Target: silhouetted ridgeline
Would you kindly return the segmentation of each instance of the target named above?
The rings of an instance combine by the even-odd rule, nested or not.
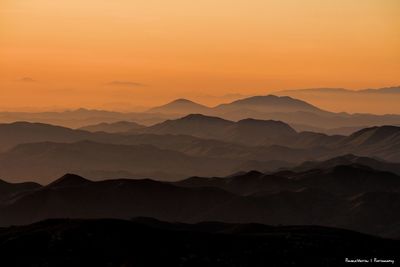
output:
[[[66,126],[76,128],[103,123],[114,123],[120,121],[133,121],[143,125],[150,125],[162,122],[168,119],[174,119],[195,113],[199,113],[210,116],[215,116],[230,120],[239,120],[250,118],[264,120],[278,120],[283,121],[297,127],[296,129],[318,131],[327,133],[344,134],[350,133],[349,128],[358,129],[375,125],[400,125],[400,116],[391,114],[384,115],[336,113],[323,110],[302,100],[286,96],[266,95],[268,96],[255,96],[238,100],[213,107],[208,107],[186,99],[178,99],[160,107],[155,107],[145,112],[126,113],[98,110],[79,109],[71,111],[61,112],[28,113],[20,112],[0,112],[0,121],[6,122],[23,121],[39,122]],[[123,126],[120,130],[126,130]],[[91,127],[88,129],[97,129]]]
[[[117,179],[94,182],[72,174],[68,174],[46,186],[30,185],[10,185],[4,182],[0,185],[8,190],[0,189],[6,192],[0,203],[0,225],[25,224],[49,218],[119,218],[126,219],[139,216],[150,217],[169,221],[192,222],[211,221],[293,225],[320,225],[344,228],[382,236],[400,238],[400,217],[398,211],[400,207],[400,176],[389,172],[378,171],[362,165],[350,164],[331,167],[324,169],[311,169],[299,172],[283,171],[271,174],[265,174],[254,171],[221,178],[211,178],[193,177],[179,182],[171,183],[161,182],[148,179],[142,180]]]

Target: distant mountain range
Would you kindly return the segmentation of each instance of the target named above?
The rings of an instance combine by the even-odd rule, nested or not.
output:
[[[268,174],[253,171],[222,178],[208,178],[194,177],[174,183],[161,182],[147,179],[140,180],[117,179],[94,182],[72,174],[68,174],[45,186],[39,187],[35,184],[12,187],[3,181],[0,186],[11,188],[0,203],[0,225],[25,224],[48,218],[123,218],[127,219],[138,216],[151,217],[167,221],[192,222],[210,221],[296,225],[320,225],[344,228],[387,237],[400,237],[400,218],[397,211],[400,207],[400,176],[393,173],[375,170],[363,165],[352,164],[348,165],[338,165],[324,169],[310,169],[298,172],[292,171],[284,171]]]
[[[315,88],[303,89],[287,90],[279,91],[279,93],[283,93],[302,92],[308,92],[329,93],[340,93],[361,94],[400,94],[400,86],[396,86],[398,87],[389,87],[373,89],[350,90],[349,89],[341,88]]]
[[[139,113],[126,113],[110,111],[89,109],[81,108],[81,109],[59,112],[38,112],[34,113],[30,112],[0,112],[0,121],[4,123],[9,123],[17,121],[39,122],[41,123],[59,125],[72,128],[79,128],[91,125],[103,123],[113,123],[121,121],[133,121],[140,124],[149,125],[160,122],[173,117],[178,117],[167,114],[153,113],[147,113],[143,112]]]
[[[219,112],[217,113],[225,113],[238,112],[239,110],[246,111],[246,110],[266,113],[287,112],[297,112],[301,111],[306,112],[321,112],[322,110],[306,102],[286,96],[266,95],[268,96],[255,96],[238,100],[228,104],[222,104],[214,108]]]
[[[400,86],[395,87],[391,87],[372,89],[351,90],[343,88],[316,88],[306,89],[286,90],[275,92],[273,93],[280,96],[288,96],[312,103],[326,110],[334,111],[338,112],[345,111],[349,113],[364,113],[387,114],[400,114],[400,107],[398,104],[400,101]],[[361,126],[365,124],[357,124]],[[368,126],[372,126],[371,124],[367,124]],[[355,124],[351,126],[358,126]],[[343,125],[338,127],[343,127]]]
[[[253,111],[269,113],[272,112],[278,112],[315,111],[322,111],[314,106],[303,101],[289,97],[280,97],[272,95],[268,95],[266,96],[255,96],[234,101],[227,104],[222,104],[215,107],[208,107],[186,99],[178,99],[164,105],[150,109],[148,113],[161,113],[186,114],[195,113],[220,115],[226,113],[235,113],[239,110],[246,111]]]
[[[74,128],[80,128],[88,126],[87,130],[96,129],[110,131],[124,131],[128,129],[127,123],[117,125],[113,123],[124,121],[148,126],[160,123],[168,119],[176,119],[191,114],[201,114],[236,121],[250,118],[262,120],[276,120],[283,121],[300,130],[309,130],[335,134],[348,134],[361,128],[385,125],[400,125],[400,115],[385,115],[336,113],[323,110],[304,101],[292,97],[284,96],[267,95],[249,97],[213,107],[208,107],[186,99],[178,99],[164,105],[152,108],[145,112],[129,113],[123,113],[107,111],[81,109],[73,111],[59,112],[28,113],[14,112],[0,112],[0,121],[7,122],[21,121],[40,122],[50,124],[61,125]]]

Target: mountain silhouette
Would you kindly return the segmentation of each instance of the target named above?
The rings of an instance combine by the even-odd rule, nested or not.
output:
[[[311,161],[305,162],[300,165],[290,170],[295,171],[304,171],[312,169],[319,169],[323,170],[326,169],[331,168],[338,165],[350,165],[354,164],[367,166],[377,170],[392,172],[400,175],[400,164],[398,163],[387,162],[382,160],[366,157],[357,156],[352,154],[347,154],[342,156],[336,157],[323,161]]]
[[[178,99],[171,102],[161,106],[152,108],[147,112],[151,113],[155,113],[174,114],[181,114],[202,113],[207,113],[209,110],[209,108],[205,106],[186,99]]]
[[[344,165],[339,164],[325,169],[308,169],[304,171],[280,171],[270,174],[266,174],[256,171],[252,171],[237,175],[224,178],[209,178],[193,177],[177,182],[178,185],[193,187],[218,187],[233,193],[243,195],[253,194],[259,191],[267,191],[272,192],[282,190],[299,190],[303,188],[315,188],[319,190],[337,195],[354,195],[366,192],[378,190],[385,191],[399,191],[400,187],[400,181],[395,173],[374,170],[366,166],[354,164]]]
[[[224,130],[229,126],[233,124],[233,122],[216,117],[207,116],[200,114],[188,114],[190,115],[174,120],[168,120],[164,122],[151,126],[145,129],[144,132],[148,133],[165,134],[172,134],[191,135],[193,136],[210,138],[215,137],[222,135]]]
[[[282,122],[269,120],[269,121],[250,119],[246,119],[235,122],[215,117],[207,116],[199,114],[191,114],[176,120],[168,120],[162,123],[151,126],[143,130],[145,133],[162,134],[187,135],[191,135],[196,137],[216,139],[246,144],[259,144],[272,143],[270,139],[274,139],[292,136],[297,133],[288,125]]]
[[[250,109],[255,111],[268,113],[273,112],[288,112],[305,111],[309,111],[314,112],[321,111],[320,109],[306,102],[296,99],[290,97],[284,96],[266,95],[268,96],[255,96],[234,101],[228,104],[222,104],[214,108],[218,112],[232,112],[234,111],[239,112],[243,109]]]
[[[380,142],[398,142],[400,138],[400,127],[392,126],[382,126],[376,127],[366,128],[356,132],[351,135],[342,142],[348,144],[350,143],[356,146],[363,146],[374,145]]]
[[[338,145],[338,149],[340,149],[343,151],[351,151],[359,155],[367,156],[372,155],[389,161],[398,162],[400,161],[400,127],[392,126],[382,126],[380,127],[374,127],[363,129],[354,133],[348,137],[342,140]]]
[[[83,186],[88,184],[92,182],[91,181],[80,176],[79,175],[71,174],[68,173],[68,174],[63,175],[62,177],[56,180],[48,185],[50,187],[56,188],[57,187],[66,187]]]
[[[255,145],[260,144],[273,144],[275,140],[278,140],[286,137],[290,137],[294,136],[298,133],[287,124],[280,121],[248,119],[244,119],[239,121],[233,125],[228,128],[220,138],[222,139],[226,138],[225,140],[238,143]]]
[[[90,137],[90,133],[83,131],[75,130],[64,127],[57,126],[40,123],[18,122],[7,124],[0,124],[0,150],[4,150],[9,149],[16,145],[23,143],[42,142],[48,141],[59,142],[70,142],[82,140],[86,139]]]
[[[302,92],[324,93],[325,92],[344,93],[359,94],[363,94],[367,93],[368,94],[373,93],[378,94],[385,93],[383,94],[390,93],[400,93],[400,87],[396,86],[392,87],[388,87],[373,89],[369,89],[353,90],[342,88],[318,88],[300,89],[290,90],[278,91],[281,93]]]
[[[179,99],[160,107],[153,108],[144,112],[131,112],[127,113],[101,110],[80,109],[61,112],[39,112],[35,113],[23,112],[0,112],[0,116],[3,122],[25,121],[59,125],[76,128],[103,123],[113,123],[117,121],[134,121],[142,125],[151,125],[162,122],[168,119],[175,119],[190,114],[202,114],[210,116],[217,116],[228,120],[232,120],[236,121],[249,118],[264,120],[276,120],[283,121],[300,130],[310,130],[321,129],[324,133],[333,134],[348,134],[358,129],[362,126],[367,127],[385,125],[400,125],[400,116],[393,114],[380,115],[355,113],[351,114],[343,112],[338,113],[325,111],[307,102],[292,97],[284,96],[268,95],[266,96],[256,96],[245,98],[229,103],[222,104],[212,108],[184,99]],[[390,97],[391,93],[384,93]]]
[[[37,189],[41,187],[41,185],[33,182],[14,183],[10,183],[0,179],[0,206],[3,201],[6,201],[16,196],[21,193],[28,191],[31,191]]]
[[[400,191],[400,176],[387,172],[377,171],[365,166],[354,165],[339,165],[325,170],[313,169],[304,172],[282,171],[270,174],[253,171],[226,177],[207,178],[193,177],[179,182],[169,183],[145,179],[139,180],[119,179],[91,182],[81,177],[69,174],[48,185],[19,193],[12,201],[3,203],[0,207],[0,225],[24,224],[48,218],[66,217],[71,218],[127,218],[144,216],[168,221],[191,222],[211,221],[272,224],[321,225],[345,228],[383,236],[400,236],[398,227],[400,220],[397,210]],[[374,223],[364,221],[366,214],[374,218]],[[384,209],[386,216],[380,216]],[[389,206],[391,198],[394,202]]]

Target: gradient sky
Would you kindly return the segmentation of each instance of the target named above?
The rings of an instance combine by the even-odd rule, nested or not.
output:
[[[82,107],[128,110],[137,106],[156,105],[178,97],[185,97],[211,105],[240,95],[264,94],[281,89],[321,87],[344,87],[352,89],[392,86],[400,84],[400,0],[204,0],[200,1],[168,0],[1,0],[0,5],[0,109],[28,107],[33,108],[71,108]]]

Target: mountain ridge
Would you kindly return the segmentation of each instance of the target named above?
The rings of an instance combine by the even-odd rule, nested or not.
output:
[[[268,174],[253,171],[228,177],[192,178],[178,182],[170,183],[145,179],[140,180],[120,179],[93,181],[83,180],[70,174],[56,181],[68,181],[63,185],[51,184],[22,192],[11,201],[2,201],[0,207],[0,225],[23,224],[54,217],[82,218],[115,218],[150,217],[162,220],[190,223],[205,221],[214,221],[243,223],[286,224],[310,224],[344,228],[382,236],[399,236],[400,232],[396,227],[400,222],[400,218],[396,212],[397,205],[386,206],[390,199],[400,199],[400,176],[391,173],[379,171],[359,165],[338,166],[325,170],[311,170],[303,172],[286,171]],[[378,216],[383,210],[392,216]],[[364,220],[366,215],[374,217],[374,221]],[[387,227],[381,228],[382,223]]]

